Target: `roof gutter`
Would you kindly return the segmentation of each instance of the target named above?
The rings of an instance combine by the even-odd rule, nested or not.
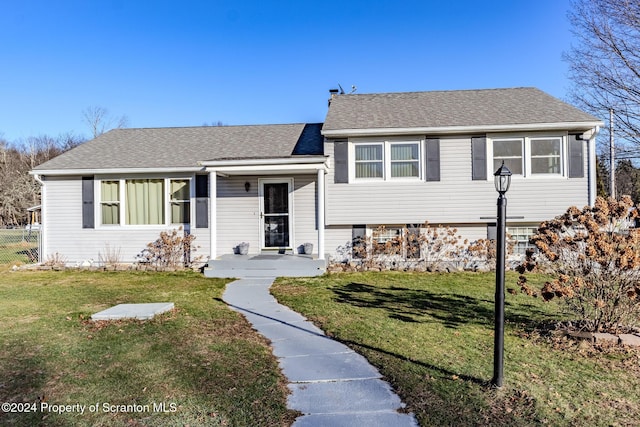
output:
[[[300,157],[272,158],[237,159],[230,159],[202,161],[198,163],[206,167],[217,167],[240,166],[263,166],[286,165],[320,164],[324,164],[327,160],[327,156],[302,156]]]
[[[356,136],[376,136],[407,135],[426,134],[430,135],[473,134],[478,133],[501,132],[526,131],[560,130],[567,131],[585,131],[600,126],[604,126],[603,122],[597,121],[590,122],[535,123],[502,125],[462,126],[420,127],[394,128],[379,128],[349,129],[321,130],[322,135],[330,138]]]
[[[95,169],[62,169],[40,170],[32,170],[28,172],[35,177],[45,175],[50,176],[90,175],[103,174],[131,174],[154,173],[173,173],[196,172],[200,172],[204,171],[204,167],[173,167],[171,168],[117,168]]]

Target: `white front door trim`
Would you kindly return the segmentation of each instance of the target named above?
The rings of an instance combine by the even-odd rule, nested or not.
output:
[[[294,235],[294,223],[293,219],[294,213],[294,202],[293,198],[294,190],[294,180],[292,176],[288,178],[258,178],[259,204],[259,221],[258,221],[260,241],[260,249],[293,249],[295,240]],[[265,184],[282,184],[285,183],[288,185],[288,212],[287,212],[289,236],[288,237],[288,246],[279,248],[277,247],[267,247],[265,239],[265,229],[264,188]]]

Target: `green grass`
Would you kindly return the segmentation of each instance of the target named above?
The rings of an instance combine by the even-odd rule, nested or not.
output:
[[[423,426],[464,425],[637,425],[640,418],[640,360],[638,351],[613,350],[607,351],[582,343],[539,335],[535,327],[562,319],[559,306],[520,294],[506,293],[504,388],[497,390],[489,385],[493,372],[493,340],[495,275],[482,273],[420,274],[390,272],[341,274],[309,279],[279,279],[272,290],[280,301],[312,319],[326,331],[368,358],[393,386]],[[516,275],[507,275],[507,288],[516,289]]]
[[[33,426],[169,426],[173,425],[254,426],[289,425],[294,415],[286,407],[286,383],[266,342],[258,337],[241,315],[231,311],[219,300],[226,281],[206,278],[197,273],[71,272],[0,272],[0,402],[32,402],[39,406],[42,400],[51,405],[87,405],[86,414],[25,413],[21,414],[0,412],[0,425]],[[91,314],[119,303],[164,302],[174,302],[177,309],[150,321],[89,322]],[[112,412],[113,405],[138,405],[149,412]],[[168,412],[163,414],[156,411],[163,402]],[[100,410],[90,414],[88,407],[96,404]]]

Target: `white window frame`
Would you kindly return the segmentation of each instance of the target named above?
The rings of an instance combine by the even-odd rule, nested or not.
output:
[[[193,204],[192,203],[193,194],[192,183],[190,178],[168,178],[165,182],[167,196],[168,212],[168,216],[167,221],[172,225],[186,225],[191,223],[192,217],[191,213]],[[180,203],[182,204],[187,203],[189,206],[189,215],[188,222],[173,222],[171,205],[174,203]],[[187,181],[187,185],[189,190],[189,199],[171,199],[171,181]]]
[[[384,157],[389,159],[385,163],[385,169],[389,168],[388,169],[387,174],[390,180],[422,180],[422,170],[424,163],[422,159],[422,141],[389,141],[385,146],[385,151],[388,151],[388,156]],[[392,147],[399,145],[416,145],[418,148],[417,163],[418,161],[418,176],[392,177],[392,163],[397,162],[415,162],[415,160],[398,160],[394,161],[392,158]]]
[[[565,149],[564,138],[559,136],[539,136],[535,137],[528,138],[529,142],[529,151],[530,155],[528,156],[529,166],[528,170],[531,170],[531,175],[538,176],[561,176],[559,177],[565,176],[565,169],[567,169],[565,162],[566,157],[565,153]],[[559,160],[560,168],[560,173],[537,173],[533,171],[532,163],[533,155],[533,147],[536,140],[560,140]],[[543,156],[537,155],[536,158],[543,158],[556,157],[554,156]]]
[[[399,254],[391,255],[387,255],[385,256],[399,257],[403,260],[407,261],[420,259],[421,253],[421,248],[418,246],[418,257],[409,257],[409,247],[406,233],[410,232],[407,225],[384,225],[387,234],[375,236],[374,233],[382,224],[378,225],[367,225],[366,227],[365,234],[368,239],[374,240],[379,244],[385,244],[387,241],[392,240],[396,237],[400,237],[403,243],[402,249]],[[373,253],[371,246],[366,250],[373,256],[383,256],[383,254]],[[418,228],[420,234],[424,233],[423,232],[422,228]]]
[[[424,170],[425,166],[424,153],[424,138],[419,139],[389,139],[382,140],[378,139],[366,140],[350,141],[349,146],[349,182],[354,183],[379,182],[413,181],[417,182],[424,181]],[[380,178],[366,178],[356,177],[356,147],[360,145],[379,145],[383,147],[383,176]],[[391,147],[395,145],[406,145],[408,144],[417,145],[418,149],[418,176],[402,177],[392,177],[391,168]]]
[[[121,207],[122,203],[121,183],[119,179],[103,179],[97,182],[97,188],[98,195],[97,200],[98,210],[97,215],[98,221],[93,222],[99,226],[110,227],[116,227],[120,226],[120,223],[116,224],[106,224],[103,222],[102,209],[103,204],[118,204],[118,218],[121,223],[122,208]],[[118,182],[118,200],[102,200],[102,181],[107,182]]]
[[[174,227],[182,225],[195,225],[195,191],[195,180],[194,176],[173,176],[169,177],[163,176],[150,175],[148,176],[100,176],[95,178],[94,213],[96,228],[112,229],[118,227],[129,229],[146,229]],[[163,205],[164,222],[160,224],[126,224],[126,182],[132,180],[140,180],[138,179],[163,180],[164,206]],[[174,180],[187,180],[189,183],[189,194],[190,214],[189,223],[171,223],[171,205],[170,182]],[[119,213],[120,224],[103,224],[101,208],[102,201],[101,186],[102,181],[119,181],[119,196],[120,200]]]
[[[513,243],[513,255],[518,256],[524,257],[527,249],[535,249],[535,246],[529,243],[530,238],[537,233],[539,225],[531,224],[514,224],[512,225],[507,225],[506,231],[509,236],[509,240]],[[517,252],[518,243],[524,243],[524,250],[521,252]],[[518,236],[527,236],[526,240],[522,239],[517,239]]]
[[[362,142],[353,144],[353,155],[349,157],[353,159],[353,175],[355,180],[362,181],[378,181],[385,180],[386,172],[386,166],[387,158],[386,153],[385,146],[384,142]],[[356,177],[356,167],[357,163],[378,163],[378,160],[372,161],[358,161],[356,157],[357,146],[382,146],[382,177]]]
[[[520,158],[521,162],[522,174],[518,173],[512,172],[514,176],[520,175],[524,176],[526,172],[526,159],[527,155],[526,147],[525,138],[519,137],[507,137],[503,138],[499,138],[493,139],[492,144],[491,166],[489,169],[492,173],[500,167],[495,165],[495,158],[493,150],[493,144],[496,142],[519,142],[521,147],[521,157],[503,157],[503,161],[506,159],[513,159]]]
[[[567,152],[568,148],[567,138],[567,132],[563,133],[538,133],[524,136],[521,134],[501,134],[487,135],[488,146],[487,149],[487,165],[489,173],[487,179],[493,181],[494,163],[494,156],[493,145],[495,141],[514,140],[518,139],[522,140],[523,148],[523,174],[514,174],[514,179],[550,179],[567,178],[568,170],[568,156]],[[549,139],[559,139],[561,144],[560,153],[560,173],[533,173],[532,168],[532,145],[537,140],[547,140]]]

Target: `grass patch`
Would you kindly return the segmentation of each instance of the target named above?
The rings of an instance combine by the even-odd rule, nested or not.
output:
[[[172,426],[195,425],[232,426],[289,425],[295,415],[286,409],[286,383],[266,342],[255,333],[244,319],[219,301],[226,281],[216,279],[207,279],[196,273],[90,272],[0,272],[0,402],[30,402],[40,406],[42,401],[50,405],[86,405],[85,413],[0,413],[0,424],[22,426]],[[90,322],[90,314],[120,303],[165,302],[174,302],[177,309],[148,321]],[[90,412],[89,407],[97,404],[98,411]]]
[[[0,229],[0,265],[5,264],[20,264],[32,262],[37,257],[38,243],[38,230],[30,233],[26,230],[20,229]]]
[[[506,293],[505,358],[505,384],[501,390],[492,389],[489,383],[493,373],[493,335],[495,278],[494,274],[466,273],[439,274],[390,272],[341,274],[305,279],[279,279],[271,290],[278,300],[309,317],[329,334],[346,343],[369,359],[393,386],[422,425],[507,425],[520,426],[541,424],[558,425],[635,425],[640,417],[640,360],[638,351],[621,350],[603,351],[590,345],[538,335],[535,326],[562,319],[559,306],[519,294]],[[506,288],[516,288],[516,276],[508,274]]]

